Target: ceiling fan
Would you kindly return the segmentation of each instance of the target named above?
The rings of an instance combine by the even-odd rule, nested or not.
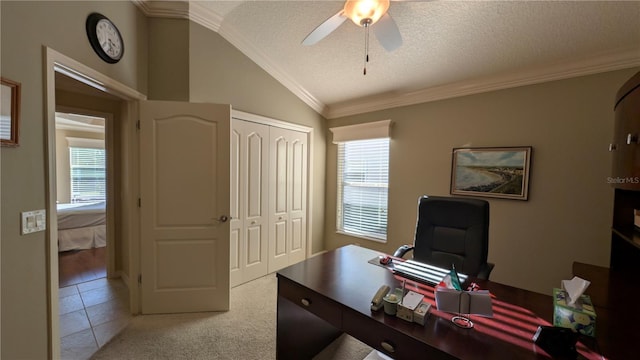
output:
[[[390,0],[346,0],[344,8],[314,29],[302,42],[303,45],[312,45],[323,39],[340,26],[346,19],[350,19],[357,25],[365,28],[365,66],[364,73],[366,76],[366,62],[368,62],[368,49],[369,27],[376,24],[373,28],[373,32],[382,46],[388,51],[393,51],[402,45],[402,37],[396,24],[387,11],[390,5]]]

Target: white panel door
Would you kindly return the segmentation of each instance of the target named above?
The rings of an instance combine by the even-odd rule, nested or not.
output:
[[[290,199],[291,199],[289,215],[289,220],[291,224],[291,238],[289,254],[289,265],[306,259],[307,230],[306,218],[307,208],[307,162],[308,154],[307,133],[294,131],[290,131],[291,142],[290,143],[290,156],[291,181],[290,188],[291,194]]]
[[[272,272],[306,258],[306,225],[307,175],[307,133],[274,127],[270,130],[270,195],[269,199],[270,231],[269,262],[269,271]]]
[[[231,196],[232,200],[231,241],[231,287],[235,286],[268,274],[268,196],[269,150],[268,146],[269,136],[269,127],[265,125],[234,119],[232,123],[232,178]]]
[[[230,105],[225,105],[156,101],[145,101],[140,103],[141,189],[141,302],[143,314],[229,310],[229,224],[226,220],[230,213]]]

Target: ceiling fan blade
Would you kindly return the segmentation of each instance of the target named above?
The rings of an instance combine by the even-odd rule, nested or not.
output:
[[[399,30],[396,23],[391,16],[386,12],[385,15],[380,18],[380,20],[371,26],[374,33],[381,45],[388,51],[392,51],[396,49],[402,45],[402,38]]]
[[[343,11],[342,10],[325,21],[317,27],[310,33],[307,36],[302,43],[304,45],[313,45],[327,36],[341,25],[347,18],[347,17],[343,15]]]

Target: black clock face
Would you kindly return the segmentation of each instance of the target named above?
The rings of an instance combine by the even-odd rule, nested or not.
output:
[[[86,29],[89,42],[100,58],[109,63],[116,63],[122,58],[124,51],[124,44],[122,38],[118,29],[109,19],[102,15],[97,13],[93,13],[88,16],[86,23]]]

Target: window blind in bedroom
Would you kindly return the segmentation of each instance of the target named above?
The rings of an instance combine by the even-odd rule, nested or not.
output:
[[[96,148],[70,147],[71,195],[71,201],[75,203],[106,200],[106,167],[105,150]]]

